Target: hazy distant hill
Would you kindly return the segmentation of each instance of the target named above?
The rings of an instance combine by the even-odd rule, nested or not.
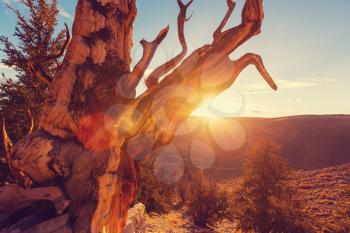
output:
[[[337,115],[315,116],[298,116],[278,118],[244,118],[209,121],[197,118],[193,119],[189,126],[194,128],[190,134],[177,137],[174,142],[185,158],[188,165],[193,166],[191,162],[192,153],[191,144],[194,141],[197,145],[197,154],[211,154],[206,147],[205,144],[209,145],[214,150],[216,162],[211,171],[218,175],[225,177],[240,174],[242,162],[246,154],[247,149],[255,142],[261,138],[268,137],[276,143],[282,146],[283,155],[288,158],[294,168],[309,170],[322,168],[350,162],[350,115]],[[202,147],[202,151],[198,151],[198,147]],[[240,145],[242,141],[242,146],[236,150]]]

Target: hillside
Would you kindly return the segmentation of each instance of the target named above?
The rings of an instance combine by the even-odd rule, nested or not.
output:
[[[324,232],[334,232],[334,225],[339,225],[340,221],[344,221],[344,217],[340,212],[346,211],[350,211],[350,163],[338,166],[311,171],[302,171],[298,172],[294,182],[300,192],[302,197],[306,200],[307,206],[306,212],[319,220],[319,224],[315,224],[315,228]]]
[[[222,178],[228,178],[240,174],[243,160],[246,155],[247,149],[259,139],[265,137],[269,138],[276,143],[282,146],[283,155],[289,160],[293,168],[307,170],[319,169],[344,163],[350,162],[350,115],[337,115],[311,116],[298,116],[279,118],[245,118],[214,120],[210,121],[198,118],[191,119],[188,127],[193,128],[189,134],[177,136],[174,142],[180,152],[185,159],[186,164],[190,167],[194,165],[190,162],[193,155],[190,145],[193,141],[197,143],[207,144],[215,152],[215,163],[210,170],[211,173]],[[207,152],[211,157],[213,152],[203,147],[200,153],[205,160]]]
[[[344,216],[340,216],[340,211],[350,207],[349,194],[350,196],[350,163],[346,164],[312,171],[298,171],[296,175],[291,182],[297,187],[300,192],[300,197],[306,200],[306,212],[316,220],[313,223],[316,232],[335,232],[334,225],[343,221]],[[201,229],[193,225],[189,214],[183,209],[179,210],[175,210],[165,215],[150,214],[146,219],[147,227],[147,232],[155,232],[159,233],[166,232],[195,232],[200,233],[223,232],[233,232],[235,224],[227,220],[218,223],[214,226],[214,230]],[[236,179],[223,182],[219,185],[223,187],[229,192],[233,192],[236,185]]]

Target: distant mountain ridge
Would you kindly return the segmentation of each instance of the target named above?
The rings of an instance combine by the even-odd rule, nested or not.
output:
[[[223,119],[213,122],[198,118],[191,119],[193,122],[198,121],[202,124],[198,129],[187,135],[175,137],[174,143],[185,159],[188,166],[191,166],[191,142],[196,141],[202,142],[210,146],[214,150],[216,162],[211,170],[214,174],[225,177],[237,175],[241,173],[242,163],[247,153],[247,150],[258,140],[265,137],[282,146],[282,154],[289,160],[292,167],[298,169],[310,170],[328,167],[350,162],[350,115],[305,115],[303,116],[297,116],[273,118],[247,118]],[[245,140],[240,149],[233,151],[227,150],[218,143],[216,135],[217,133],[221,134],[220,139],[229,143],[232,136],[232,143],[236,140],[235,132],[230,132],[222,136],[222,131],[229,129],[233,125],[239,125],[245,131]]]

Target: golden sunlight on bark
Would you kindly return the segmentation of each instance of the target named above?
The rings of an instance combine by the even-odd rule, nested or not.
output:
[[[139,170],[139,162],[131,157],[127,148],[131,144],[138,150],[143,150],[143,144],[137,145],[137,139],[142,135],[148,138],[152,144],[150,154],[158,148],[171,142],[177,129],[206,98],[217,95],[232,85],[240,73],[247,65],[254,64],[271,88],[277,90],[276,85],[266,70],[259,55],[248,54],[234,61],[229,59],[229,55],[245,42],[259,33],[263,18],[262,0],[246,0],[242,15],[242,24],[222,31],[234,9],[235,2],[228,0],[228,11],[215,33],[213,42],[196,50],[186,58],[187,48],[184,32],[185,22],[189,19],[186,13],[192,1],[184,2],[179,0],[178,34],[182,50],[177,56],[154,71],[147,79],[148,90],[139,97],[135,97],[136,88],[153,57],[156,49],[166,36],[169,28],[162,29],[153,42],[141,41],[144,51],[143,56],[134,69],[130,68],[133,24],[136,16],[136,0],[78,0],[72,34],[63,62],[52,83],[45,79],[50,86],[50,93],[41,116],[40,130],[32,133],[15,145],[12,157],[14,167],[32,179],[37,187],[53,185],[45,190],[56,195],[58,186],[71,202],[69,210],[70,228],[77,233],[120,233],[125,222],[127,211],[136,193]]]

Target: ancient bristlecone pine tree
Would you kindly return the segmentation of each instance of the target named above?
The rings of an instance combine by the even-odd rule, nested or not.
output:
[[[135,90],[152,59],[157,48],[166,36],[169,28],[164,28],[153,41],[142,40],[143,56],[132,70],[131,66],[132,30],[137,11],[136,0],[78,0],[73,28],[72,37],[67,48],[63,63],[53,80],[38,70],[39,78],[50,85],[50,94],[43,110],[39,130],[32,133],[15,145],[11,157],[11,166],[26,178],[31,180],[36,188],[45,186],[46,191],[52,189],[52,195],[58,195],[60,188],[71,202],[70,207],[64,211],[69,212],[70,226],[73,232],[114,233],[120,232],[124,223],[128,207],[132,203],[135,192],[138,173],[138,161],[150,155],[171,142],[178,127],[204,99],[218,94],[230,87],[244,68],[250,64],[254,65],[272,88],[276,90],[276,85],[264,67],[261,58],[254,54],[247,54],[234,61],[229,59],[229,55],[250,38],[260,33],[263,17],[262,0],[245,0],[241,25],[222,31],[235,7],[233,0],[227,0],[228,10],[222,22],[214,34],[213,42],[196,50],[186,58],[187,48],[184,32],[185,23],[188,19],[187,10],[192,2],[184,3],[178,0],[180,11],[178,18],[178,37],[183,50],[177,56],[153,71],[146,80],[148,90],[136,98]],[[33,61],[28,65],[35,71],[41,67],[38,61]],[[37,194],[38,190],[33,188],[25,192]],[[52,200],[49,192],[44,199]],[[152,151],[147,150],[149,142],[152,146]]]

